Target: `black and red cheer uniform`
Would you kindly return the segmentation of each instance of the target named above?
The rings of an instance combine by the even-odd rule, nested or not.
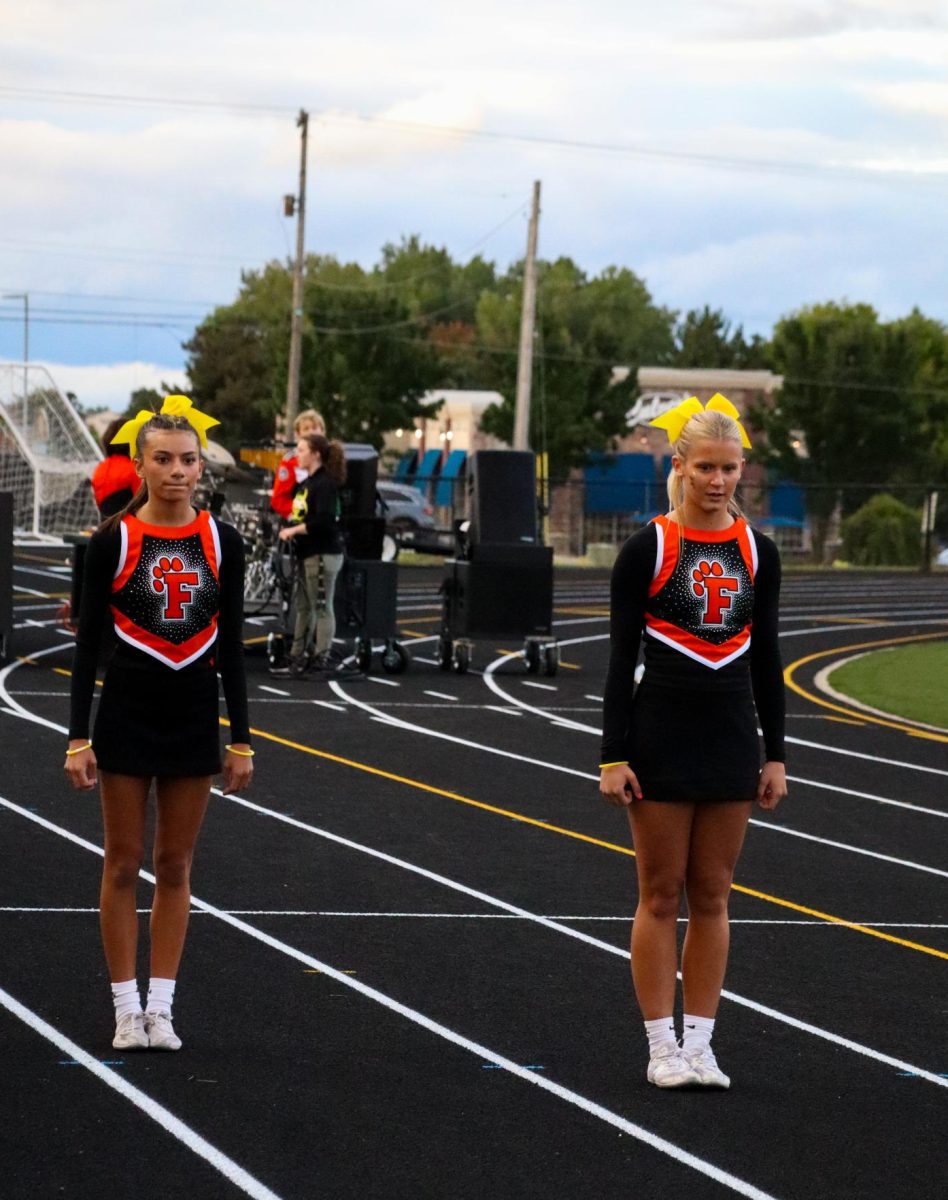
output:
[[[213,774],[221,770],[218,683],[219,671],[230,721],[230,742],[250,742],[241,634],[243,618],[243,543],[236,530],[201,511],[188,525],[171,527],[146,524],[133,515],[124,517],[116,531],[98,530],[91,538],[86,554],[73,676],[70,738],[86,738],[104,615],[110,611],[118,641],[106,673],[95,724],[93,748],[101,770],[133,775],[172,776]]]
[[[747,800],[753,798],[761,765],[756,720],[760,719],[767,761],[784,761],[784,687],[777,633],[780,563],[775,543],[739,518],[723,532],[683,529],[662,515],[628,539],[617,558],[611,582],[611,654],[604,695],[602,763],[627,761],[639,780],[646,800],[679,801]],[[644,643],[645,674],[638,688],[633,682],[640,646]]]

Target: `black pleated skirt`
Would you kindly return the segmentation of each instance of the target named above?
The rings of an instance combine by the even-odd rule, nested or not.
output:
[[[724,690],[689,690],[648,684],[647,675],[635,693],[627,747],[628,760],[639,781],[645,800],[688,803],[753,800],[761,764],[755,707],[750,687]]]
[[[207,664],[195,664],[192,668],[145,670],[112,663],[107,670],[94,724],[93,749],[101,771],[148,777],[215,775],[221,770],[218,686],[216,671]]]

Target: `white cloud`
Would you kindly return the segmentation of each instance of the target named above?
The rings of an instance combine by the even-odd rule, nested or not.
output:
[[[127,407],[133,391],[142,388],[161,389],[162,383],[188,388],[189,381],[180,368],[163,366],[147,362],[122,362],[104,365],[75,366],[61,363],[44,362],[36,364],[46,367],[60,391],[74,393],[80,403],[85,409],[105,407],[120,413]]]

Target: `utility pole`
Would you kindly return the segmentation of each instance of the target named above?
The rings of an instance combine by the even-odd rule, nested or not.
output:
[[[296,124],[301,130],[301,154],[298,196],[284,196],[284,211],[287,216],[297,215],[297,234],[293,281],[290,344],[285,417],[285,436],[292,436],[293,426],[299,411],[299,403],[303,299],[304,233],[308,120],[308,113],[301,109]]]
[[[535,181],[533,187],[532,206],[528,229],[527,253],[525,262],[514,424],[513,445],[514,450],[529,450],[529,426],[533,357],[534,328],[536,305],[536,258],[540,204],[540,181]]]

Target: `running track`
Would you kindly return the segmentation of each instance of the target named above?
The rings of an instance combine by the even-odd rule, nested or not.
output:
[[[948,636],[948,578],[790,574],[783,589],[782,650],[792,678],[788,718],[790,794],[775,816],[756,814],[732,897],[732,960],[714,1044],[734,1083],[729,1094],[661,1093],[644,1083],[645,1049],[628,982],[627,939],[636,886],[623,815],[599,803],[595,787],[600,691],[607,657],[605,576],[559,572],[555,611],[564,665],[555,679],[526,675],[510,644],[478,644],[474,674],[442,674],[434,664],[438,574],[404,570],[399,601],[403,635],[416,660],[406,676],[295,683],[269,678],[256,642],[267,626],[248,624],[248,669],[258,777],[245,796],[213,801],[194,870],[194,915],[175,1010],[185,1047],[178,1055],[118,1054],[110,1049],[111,1014],[95,916],[100,830],[95,797],[68,791],[61,773],[71,648],[54,615],[69,580],[57,550],[21,547],[16,559],[16,661],[0,671],[0,929],[4,1118],[0,1125],[0,1197],[47,1197],[494,1197],[795,1197],[924,1198],[944,1195],[948,1062],[945,997],[948,968],[948,738],[847,710],[818,691],[813,677],[856,645]]]

